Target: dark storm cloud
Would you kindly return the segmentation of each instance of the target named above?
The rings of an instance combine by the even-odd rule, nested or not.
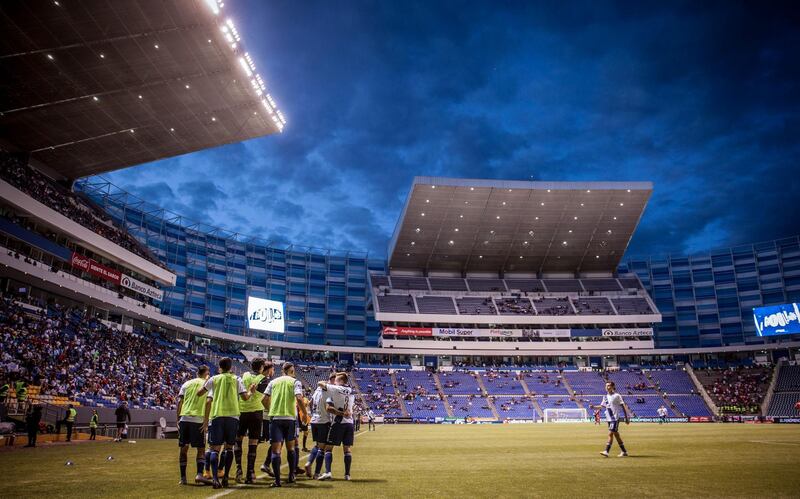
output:
[[[795,181],[800,155],[800,66],[795,61],[800,38],[798,9],[774,3],[608,3],[324,2],[237,2],[230,10],[263,76],[289,121],[284,133],[113,173],[112,180],[185,215],[284,242],[383,253],[414,175],[551,180],[652,180],[656,190],[629,249],[629,255],[681,253],[796,234],[800,208],[800,182]]]

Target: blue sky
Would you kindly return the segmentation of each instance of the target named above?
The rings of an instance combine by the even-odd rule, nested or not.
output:
[[[414,1],[332,2],[230,0],[225,3],[269,89],[289,121],[283,133],[126,169],[105,175],[115,184],[186,217],[271,240],[383,254],[414,175],[557,181],[590,180],[652,181],[656,189],[629,249],[628,256],[690,252],[793,235],[800,232],[800,34],[800,9],[775,3],[703,2],[455,2]]]

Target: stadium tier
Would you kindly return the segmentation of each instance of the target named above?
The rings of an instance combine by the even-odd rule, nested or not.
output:
[[[778,374],[775,383],[775,391],[769,404],[766,415],[773,417],[777,417],[800,418],[800,365],[781,364],[778,368]]]

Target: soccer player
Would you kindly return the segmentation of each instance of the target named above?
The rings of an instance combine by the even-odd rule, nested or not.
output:
[[[202,430],[206,400],[197,394],[209,378],[209,368],[201,365],[197,370],[196,377],[185,382],[181,387],[178,394],[177,410],[180,454],[179,452],[180,485],[187,485],[186,472],[188,457],[188,450],[190,445],[196,449],[196,460],[197,472],[195,478],[195,484],[210,484],[211,481],[203,477],[203,470],[205,466],[205,437]]]
[[[659,417],[659,424],[662,424],[667,422],[667,418],[668,412],[665,406],[663,405],[662,405],[658,408],[657,413]]]
[[[265,391],[273,372],[273,365],[262,358],[255,358],[251,364],[251,372],[245,373],[242,378],[245,388],[249,390],[255,385],[255,390],[249,400],[239,401],[240,417],[234,454],[237,467],[236,474],[236,482],[241,483],[243,474],[242,467],[242,444],[244,436],[248,435],[247,472],[243,483],[250,484],[254,483],[255,477],[254,469],[256,460],[258,443],[261,436],[264,409],[263,400]]]
[[[218,489],[228,486],[229,471],[233,462],[233,447],[236,441],[240,413],[239,406],[239,398],[249,400],[252,392],[256,390],[256,385],[251,386],[251,390],[246,389],[241,379],[230,372],[232,365],[232,359],[225,357],[219,360],[220,373],[208,379],[197,394],[200,398],[207,394],[202,428],[203,432],[208,431],[211,448],[210,456],[213,488]],[[218,478],[218,470],[221,463],[225,469],[221,482]],[[224,443],[224,450],[220,453]]]
[[[310,452],[307,446],[307,440],[309,429],[309,418],[304,420],[299,420],[299,429],[302,434],[302,452]],[[305,413],[308,416],[310,412],[309,407],[311,402],[307,399],[304,399],[305,409],[306,409]]]
[[[374,431],[376,430],[375,419],[375,415],[372,409],[367,409],[367,413],[366,413],[368,420],[368,431]]]
[[[333,447],[342,445],[344,453],[345,474],[343,479],[350,480],[350,471],[352,460],[351,448],[354,442],[354,431],[353,410],[354,398],[351,394],[351,389],[346,386],[349,378],[346,373],[338,373],[334,384],[319,383],[329,393],[326,402],[326,408],[332,419],[331,425],[326,445],[324,458],[326,471],[319,476],[318,480],[332,480],[331,468]]]
[[[615,382],[609,381],[605,386],[607,393],[604,397],[600,405],[591,406],[592,408],[605,410],[605,415],[609,430],[607,444],[605,450],[599,454],[605,457],[609,457],[609,451],[615,438],[622,452],[617,457],[624,457],[628,456],[626,449],[619,433],[619,425],[620,419],[624,416],[625,423],[629,425],[630,419],[630,413],[620,394],[615,392]]]
[[[324,450],[327,443],[327,438],[330,428],[330,418],[326,408],[325,397],[325,393],[321,386],[317,386],[311,397],[309,406],[311,414],[311,418],[310,422],[311,426],[312,439],[315,444],[310,453],[305,468],[306,476],[312,478],[311,467],[313,463],[316,468],[313,478],[315,479],[319,477],[324,458],[325,451]],[[331,373],[329,377],[329,383],[334,384],[336,377],[336,373]]]
[[[281,487],[280,471],[281,465],[281,452],[285,442],[287,450],[287,461],[289,468],[287,483],[295,483],[295,468],[297,463],[295,455],[296,429],[295,429],[298,407],[304,418],[306,416],[303,401],[303,390],[302,383],[295,378],[295,369],[293,363],[283,363],[282,369],[283,375],[269,382],[265,392],[264,406],[269,409],[272,472],[274,476],[274,481],[269,487]]]

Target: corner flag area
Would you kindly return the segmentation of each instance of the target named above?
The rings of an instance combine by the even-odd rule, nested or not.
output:
[[[795,497],[800,487],[800,475],[797,470],[800,447],[800,428],[794,425],[634,424],[622,427],[630,457],[618,459],[616,444],[609,459],[599,455],[606,438],[606,425],[574,424],[525,425],[382,425],[374,432],[362,432],[356,437],[352,481],[344,482],[341,449],[334,452],[333,481],[321,482],[301,477],[296,484],[286,484],[279,491],[269,490],[267,478],[259,478],[255,485],[238,485],[217,492],[206,486],[177,486],[177,446],[175,440],[141,440],[134,443],[97,442],[0,452],[0,468],[15,469],[0,482],[0,497],[56,496],[79,497],[141,497],[242,498],[271,496],[312,498],[327,496],[358,498],[397,497],[600,497]]]

